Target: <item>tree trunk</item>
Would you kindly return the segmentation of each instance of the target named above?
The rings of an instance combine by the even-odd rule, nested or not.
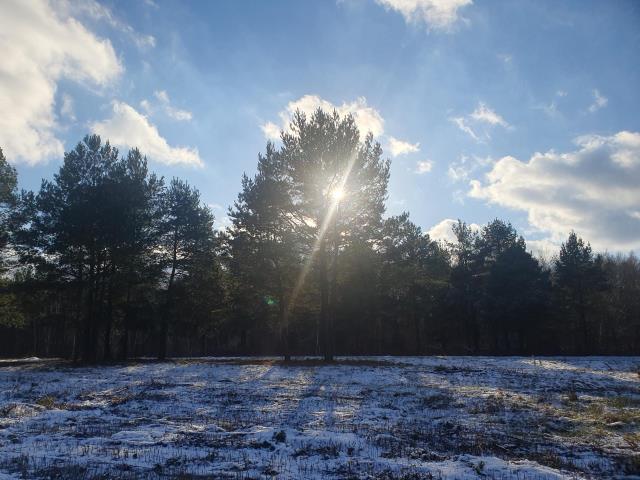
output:
[[[77,307],[83,306],[84,286],[83,266],[80,263],[78,270],[78,284],[79,286],[78,291],[77,306],[74,315],[73,349],[72,347],[72,359],[75,363],[79,360],[81,352],[79,334],[80,336],[80,325],[82,325],[82,309]]]
[[[472,352],[476,355],[479,351],[479,334],[476,315],[476,311],[474,307],[470,301],[468,304],[468,327],[467,327],[471,337],[472,348]]]
[[[415,342],[415,354],[419,356],[421,353],[421,332],[419,320],[418,316],[415,311],[415,306],[412,312],[412,321],[414,326]]]
[[[579,316],[580,328],[582,335],[582,355],[590,353],[590,349],[589,332],[586,315],[586,308],[584,302],[584,298],[582,288],[579,288],[579,297],[578,304]]]
[[[175,277],[177,257],[177,248],[178,244],[177,237],[177,232],[174,232],[174,236],[172,256],[172,268],[168,283],[166,295],[166,304],[161,319],[161,326],[158,358],[162,361],[166,359],[167,350],[168,332],[169,317],[172,305],[172,289]]]
[[[284,357],[284,361],[287,362],[291,360],[289,340],[288,310],[285,300],[284,295],[279,295],[279,311],[280,339],[282,355]]]
[[[128,357],[129,336],[130,320],[130,310],[131,288],[131,282],[129,281],[127,285],[127,294],[125,304],[124,314],[123,321],[123,334],[121,338],[121,344],[120,353],[121,359],[126,361]]]
[[[278,282],[279,322],[280,340],[282,353],[285,362],[290,361],[291,357],[290,351],[289,324],[289,311],[290,307],[287,302],[284,285],[282,272],[277,261],[275,261]]]
[[[84,322],[83,346],[82,359],[86,362],[94,362],[96,357],[96,348],[94,322],[95,304],[95,289],[96,285],[95,278],[96,274],[95,273],[95,255],[92,249],[90,256],[90,264],[88,282],[88,291],[87,304]]]
[[[330,285],[328,326],[329,334],[328,343],[329,341],[329,347],[330,359],[332,362],[335,349],[335,336],[334,334],[335,322],[337,311],[337,297],[338,287],[337,289],[338,261],[339,247],[337,235],[337,225],[334,225],[334,233],[332,257]],[[335,217],[337,217],[337,213],[336,211]]]
[[[77,362],[79,357],[78,338],[78,328],[76,327],[75,326],[73,334],[72,347],[72,353],[71,357],[73,362]]]
[[[129,330],[128,322],[125,316],[125,319],[123,327],[123,331],[120,342],[120,358],[125,361],[128,359]]]
[[[419,316],[417,312],[417,305],[415,299],[415,293],[411,292],[411,312],[412,322],[414,327],[415,343],[415,354],[420,356],[421,352],[421,336],[420,321]]]
[[[34,356],[38,356],[39,352],[39,337],[38,320],[36,316],[33,321],[33,348]]]
[[[115,264],[112,262],[110,273],[109,283],[107,297],[107,307],[104,340],[104,358],[106,361],[110,361],[112,357],[111,346],[111,334],[113,318],[113,287],[115,272]]]
[[[320,322],[321,346],[325,361],[333,361],[333,355],[329,338],[331,333],[330,331],[329,318],[329,288],[327,263],[326,244],[325,240],[323,239],[320,246],[319,259],[320,292],[321,296],[320,309]]]

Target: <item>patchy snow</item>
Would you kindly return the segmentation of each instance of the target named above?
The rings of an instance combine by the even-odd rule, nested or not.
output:
[[[118,366],[76,367],[61,361],[0,362],[0,478],[223,478],[342,479],[501,478],[540,479],[609,477],[640,474],[640,357],[537,358],[449,357],[351,357],[326,366],[309,358],[284,365],[272,358],[190,359],[162,363],[142,362]]]
[[[38,357],[27,357],[25,358],[14,358],[0,359],[0,364],[5,363],[16,363],[20,362],[21,363],[38,362],[47,361],[44,359],[42,359]],[[54,361],[59,359],[47,359],[50,361]]]

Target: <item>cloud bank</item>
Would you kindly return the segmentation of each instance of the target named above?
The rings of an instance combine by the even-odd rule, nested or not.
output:
[[[376,0],[377,3],[388,9],[394,10],[401,13],[407,23],[425,24],[429,30],[451,31],[454,25],[463,18],[458,13],[462,8],[472,4],[472,0]]]
[[[265,137],[271,140],[279,140],[281,131],[290,132],[290,126],[294,113],[298,110],[310,117],[319,108],[329,112],[336,110],[340,116],[352,115],[358,128],[363,136],[370,131],[375,139],[386,139],[386,149],[393,157],[418,152],[420,148],[420,143],[413,143],[398,139],[390,135],[384,135],[385,129],[385,121],[378,110],[368,105],[365,97],[360,97],[351,102],[344,102],[339,106],[316,95],[305,95],[296,100],[289,102],[286,106],[278,115],[280,120],[279,124],[270,121],[263,123],[260,127]]]
[[[437,224],[430,228],[427,232],[431,238],[431,239],[453,243],[457,240],[456,239],[452,227],[458,223],[457,220],[446,218],[448,219],[444,219]],[[481,230],[481,226],[472,222],[469,226],[472,230],[477,231]]]
[[[62,155],[64,150],[63,142],[57,138],[58,120],[54,111],[57,86],[59,79],[66,78],[88,86],[103,87],[116,79],[122,73],[123,68],[109,40],[98,38],[74,18],[54,11],[50,3],[40,0],[29,1],[13,0],[3,0],[0,4],[0,75],[0,112],[0,143],[9,159],[32,164],[46,162],[49,158]],[[62,113],[67,115],[71,112],[69,100],[62,97]]]
[[[290,123],[297,109],[309,117],[319,108],[329,112],[335,110],[342,116],[351,114],[362,135],[371,132],[374,137],[378,137],[382,135],[384,131],[384,120],[377,110],[367,105],[366,98],[360,97],[352,102],[344,102],[340,105],[336,105],[316,95],[305,95],[297,100],[289,102],[283,111],[278,114],[280,118],[280,125],[270,122],[265,123],[261,127],[266,137],[272,139],[277,140],[280,135],[280,130],[290,131]]]
[[[574,230],[599,249],[622,251],[640,249],[640,133],[622,131],[610,136],[587,135],[576,139],[577,150],[565,153],[548,152],[535,154],[527,161],[522,161],[510,156],[502,158],[496,162],[484,181],[472,180],[469,196],[507,207],[527,212],[528,220],[532,227],[549,235],[549,240],[556,243],[565,240],[570,231]]]
[[[137,147],[153,161],[169,165],[182,165],[202,167],[203,163],[196,148],[184,147],[173,147],[168,144],[167,140],[160,135],[156,127],[149,122],[148,118],[126,103],[114,101],[112,105],[112,116],[104,121],[95,123],[90,127],[94,132],[109,140],[112,144],[130,148]]]

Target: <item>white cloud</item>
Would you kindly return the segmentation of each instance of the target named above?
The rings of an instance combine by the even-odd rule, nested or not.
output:
[[[62,95],[62,101],[60,109],[60,114],[75,122],[76,118],[74,108],[74,103],[73,99],[70,95],[66,93]]]
[[[353,116],[356,124],[360,131],[361,135],[365,135],[370,131],[375,138],[381,136],[384,132],[384,120],[378,111],[372,107],[368,106],[365,97],[360,97],[352,102],[345,102],[340,105],[336,105],[315,95],[306,95],[296,100],[288,103],[285,109],[279,113],[280,121],[280,128],[272,122],[267,122],[260,127],[267,138],[277,140],[280,136],[280,129],[290,132],[290,122],[297,109],[309,117],[319,108],[329,112],[335,110],[342,116],[349,114]]]
[[[433,165],[432,161],[428,160],[423,160],[425,161],[417,161],[416,166],[415,173],[419,174],[423,174],[428,173],[432,170]]]
[[[149,119],[126,103],[114,101],[113,106],[113,115],[104,121],[95,123],[91,126],[92,130],[115,145],[132,148],[137,147],[152,160],[169,165],[188,165],[202,167],[203,163],[196,148],[184,147],[171,147],[166,140],[159,133],[156,127],[150,123]]]
[[[509,126],[507,122],[498,114],[484,103],[480,102],[474,111],[470,115],[471,118],[479,122],[483,122],[492,125],[499,125],[503,127],[508,128]]]
[[[193,116],[191,112],[186,110],[178,109],[171,107],[167,107],[166,112],[170,117],[178,121],[191,121]]]
[[[553,241],[549,239],[542,239],[538,240],[526,240],[527,250],[535,257],[544,259],[549,260],[554,256],[558,254],[560,247],[561,242]]]
[[[548,103],[533,106],[532,109],[542,110],[548,117],[552,118],[556,118],[562,115],[558,108],[558,102],[569,94],[563,90],[558,90],[555,94],[554,98]]]
[[[163,90],[159,90],[161,91],[156,91],[154,92],[154,96],[159,100],[164,103],[169,103],[169,98],[167,92]]]
[[[214,230],[224,231],[228,227],[232,226],[232,219],[226,214],[227,210],[221,205],[216,203],[208,204],[209,207],[214,213],[215,218],[214,223]]]
[[[193,118],[193,114],[187,110],[183,110],[176,108],[171,105],[171,100],[169,100],[169,96],[165,90],[157,90],[152,94],[163,104],[165,113],[172,118],[180,122],[189,121]]]
[[[453,202],[457,204],[464,205],[465,203],[466,196],[466,192],[462,190],[458,189],[457,189],[452,192],[452,198]]]
[[[215,230],[224,231],[229,227],[231,227],[233,223],[231,218],[229,216],[225,215],[220,215],[222,216],[215,216],[214,223],[214,228]]]
[[[0,89],[0,111],[5,112],[0,117],[0,142],[7,156],[13,160],[34,164],[45,162],[51,157],[63,155],[64,145],[56,136],[58,125],[54,110],[57,84],[62,77],[82,84],[101,87],[107,85],[119,76],[123,69],[110,42],[97,37],[74,18],[55,11],[47,1],[37,1],[5,0],[0,3]]]
[[[192,112],[185,110],[176,108],[172,106],[168,95],[165,90],[155,90],[154,95],[161,104],[165,113],[170,117],[178,121],[191,121],[193,117]],[[147,113],[153,113],[153,108],[147,100],[142,100],[141,105]]]
[[[593,97],[593,103],[588,107],[589,112],[593,113],[603,108],[607,105],[608,99],[601,94],[597,88],[592,91]]]
[[[557,106],[557,104],[555,101],[551,101],[549,104],[543,105],[537,108],[539,108],[548,116],[552,118],[556,118],[559,114]]]
[[[69,12],[75,12],[86,15],[95,20],[104,22],[112,28],[126,35],[140,50],[144,50],[155,47],[156,41],[153,36],[142,34],[134,30],[133,27],[120,19],[106,6],[94,0],[58,0],[56,4],[57,9]]]
[[[453,219],[445,219],[440,222],[432,227],[428,231],[429,236],[434,240],[438,240],[452,243],[456,241],[456,238],[452,229],[452,227],[458,223],[458,221]],[[467,225],[474,231],[478,231],[482,228],[480,225],[473,223]]]
[[[465,180],[469,177],[469,172],[467,168],[463,165],[454,163],[450,165],[448,169],[447,174],[452,181],[456,182]]]
[[[485,157],[461,155],[458,160],[455,161],[450,164],[448,169],[447,174],[453,182],[458,182],[467,180],[472,173],[481,168],[486,167],[494,163],[494,161],[490,156]]]
[[[489,127],[501,126],[506,129],[513,129],[506,120],[483,102],[479,102],[475,110],[468,115],[449,118],[461,131],[466,133],[471,137],[478,142],[482,142],[489,139]]]
[[[458,11],[464,7],[472,4],[472,0],[376,0],[377,3],[388,9],[394,10],[402,14],[407,23],[417,23],[424,22],[429,29],[445,31],[451,31],[453,27],[461,18]]]
[[[153,110],[153,109],[150,103],[147,99],[143,99],[140,103],[140,107],[148,114],[151,114]]]
[[[281,127],[272,122],[266,122],[265,124],[261,125],[260,129],[261,128],[265,137],[269,139],[279,139],[280,135]]]
[[[539,240],[526,240],[527,249],[535,256],[539,258],[550,259],[559,251],[560,246],[560,242],[555,242],[549,239],[541,239]],[[459,222],[456,220],[447,218],[430,228],[427,232],[432,240],[443,241],[449,243],[456,243],[456,238],[452,227]],[[478,233],[482,230],[483,226],[475,223],[467,224],[471,230]]]
[[[485,183],[475,180],[471,181],[469,196],[527,212],[530,225],[538,231],[548,233],[550,242],[562,242],[572,229],[599,249],[626,250],[640,248],[640,153],[640,133],[623,131],[611,136],[588,135],[576,139],[577,150],[566,153],[547,152],[534,154],[527,162],[511,157],[505,157],[496,162],[491,171],[487,174]]]
[[[476,141],[480,141],[480,139],[473,129],[469,125],[464,117],[454,117],[450,119],[450,120],[457,125],[460,130],[466,133],[470,136]]]
[[[316,95],[305,95],[296,100],[289,102],[284,109],[278,113],[280,119],[279,124],[269,121],[259,125],[265,137],[270,140],[280,140],[281,131],[288,133],[292,132],[290,126],[294,113],[298,110],[310,118],[315,112],[319,108],[327,112],[337,111],[340,116],[352,115],[362,137],[370,132],[378,140],[385,139],[390,154],[395,157],[401,155],[418,152],[420,148],[420,143],[412,143],[398,139],[390,135],[385,135],[385,121],[378,110],[368,105],[365,97],[359,97],[351,102],[344,102],[339,106]]]
[[[395,157],[406,154],[418,152],[420,150],[418,142],[414,144],[397,139],[392,136],[388,136],[388,144],[389,150],[392,156]]]

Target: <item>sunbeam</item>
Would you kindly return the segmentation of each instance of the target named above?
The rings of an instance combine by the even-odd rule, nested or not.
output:
[[[317,256],[318,251],[329,227],[338,209],[340,202],[347,197],[348,193],[345,188],[350,176],[357,158],[357,152],[354,152],[349,159],[347,166],[339,181],[337,186],[328,188],[328,196],[330,200],[328,211],[318,231],[318,235],[312,248],[311,252],[301,270],[295,285],[292,291],[287,307],[287,313],[290,313],[294,307],[297,299],[304,286],[306,279]]]

